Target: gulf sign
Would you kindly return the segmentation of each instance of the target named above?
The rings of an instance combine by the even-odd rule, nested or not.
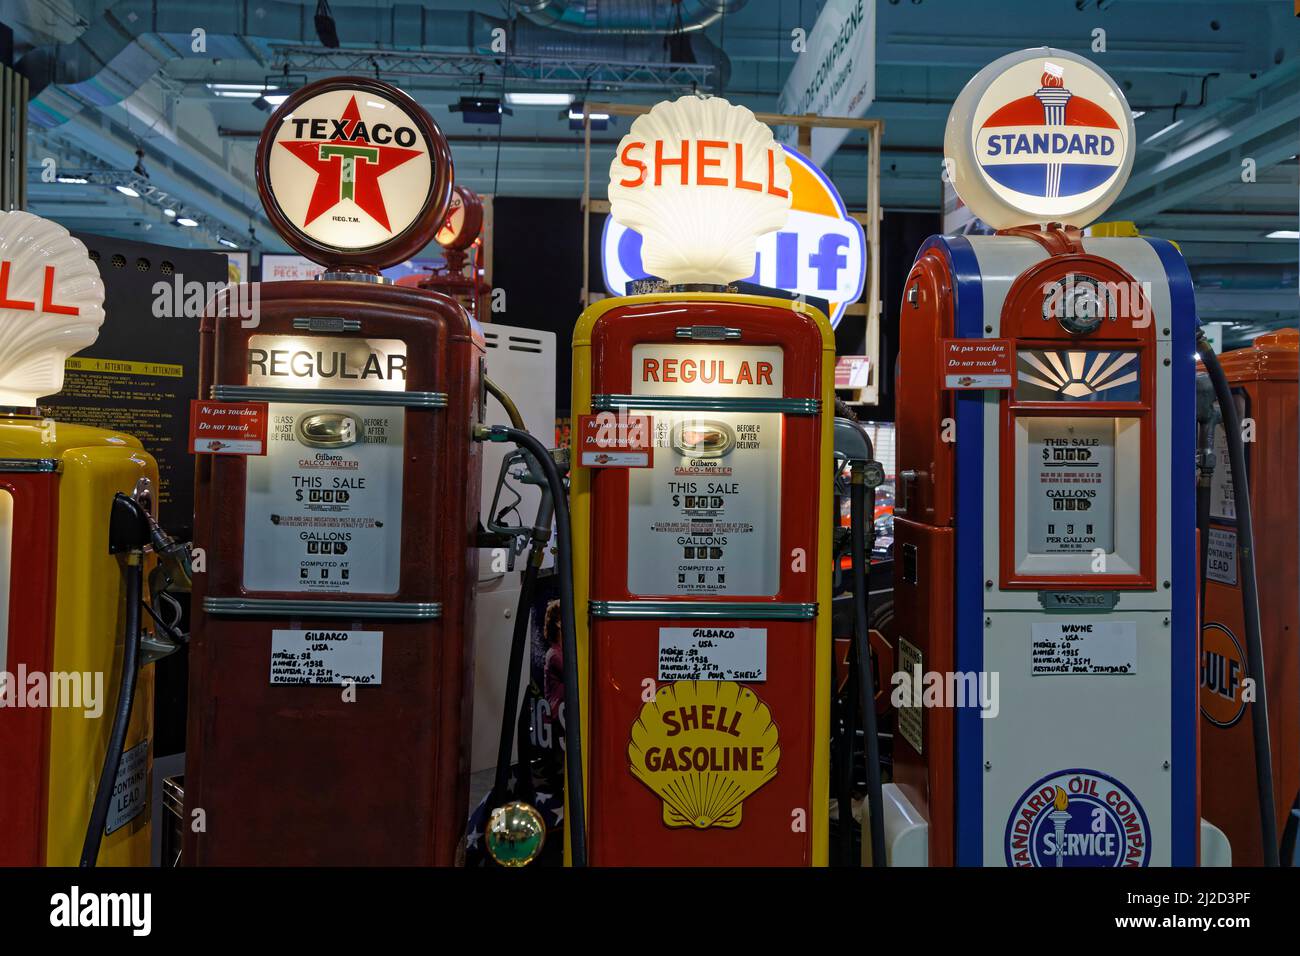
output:
[[[829,301],[831,325],[837,325],[847,306],[860,298],[865,284],[867,265],[865,234],[860,224],[852,218],[834,185],[816,165],[795,150],[785,146],[787,168],[791,174],[791,209],[785,227],[758,238],[753,273],[744,281]],[[601,255],[605,285],[612,295],[625,295],[628,282],[649,276],[642,263],[642,235],[607,217],[602,238]]]

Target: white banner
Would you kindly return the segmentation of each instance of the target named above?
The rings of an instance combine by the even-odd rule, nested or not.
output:
[[[813,114],[821,116],[856,118],[864,115],[874,99],[875,77],[875,4],[870,0],[828,0],[806,40],[806,50],[796,53],[796,60],[779,99],[779,112],[792,115]],[[812,160],[822,167],[847,136],[847,129],[814,128],[812,132]],[[776,129],[778,141],[797,147],[797,128],[787,126]]]

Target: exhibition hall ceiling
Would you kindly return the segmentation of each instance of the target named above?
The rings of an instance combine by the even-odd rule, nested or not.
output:
[[[545,93],[590,102],[651,103],[698,88],[759,110],[773,111],[796,56],[797,29],[811,31],[821,4],[814,0],[438,0],[421,4],[336,0],[330,4],[340,46],[327,50],[316,31],[316,0],[0,0],[0,18],[14,29],[15,59],[32,84],[29,147],[29,207],[72,229],[177,245],[215,248],[218,237],[241,248],[283,249],[260,210],[252,169],[256,139],[269,115],[260,92],[342,72],[374,74],[402,86],[429,110],[451,140],[458,182],[482,193],[576,199],[584,186],[582,136],[563,105],[514,102],[498,126],[450,109],[464,99]],[[941,201],[942,139],[949,107],[967,79],[991,60],[1016,49],[1047,44],[1092,57],[1121,83],[1137,118],[1138,154],[1129,185],[1107,219],[1126,219],[1180,244],[1194,270],[1202,314],[1251,328],[1296,319],[1297,150],[1300,145],[1300,25],[1290,1],[1197,3],[1186,0],[880,0],[876,6],[876,95],[867,116],[885,120],[881,197],[886,210],[937,211]],[[826,166],[850,206],[865,205],[867,157],[864,135],[853,134]],[[629,120],[617,118],[592,134],[592,192],[603,199],[606,171]]]

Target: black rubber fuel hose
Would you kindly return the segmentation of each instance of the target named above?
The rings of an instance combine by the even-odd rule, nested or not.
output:
[[[125,572],[125,627],[123,656],[118,697],[108,744],[83,845],[80,867],[96,866],[132,712],[139,665],[139,639],[143,573],[142,556],[139,552],[130,552],[127,557]]]
[[[1256,694],[1251,706],[1251,714],[1256,774],[1256,783],[1265,866],[1279,867],[1279,850],[1265,669],[1263,654],[1253,528],[1249,484],[1240,416],[1226,376],[1212,346],[1202,332],[1198,331],[1197,351],[1213,386],[1226,437],[1238,535],[1237,550],[1241,580],[1249,672],[1255,683]]]
[[[556,566],[559,572],[565,702],[565,756],[568,799],[566,826],[568,830],[573,866],[587,866],[584,778],[582,750],[580,692],[577,665],[577,646],[574,596],[572,538],[569,508],[561,474],[547,448],[536,438],[522,429],[492,425],[488,435],[495,440],[509,440],[534,456],[546,473],[554,508],[558,548]]]

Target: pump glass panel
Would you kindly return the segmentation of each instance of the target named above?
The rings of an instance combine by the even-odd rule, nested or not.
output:
[[[777,413],[682,412],[632,410],[634,414],[654,414],[654,467],[629,470],[629,531],[628,586],[630,593],[644,595],[775,595],[779,587],[779,538],[781,415]]]
[[[782,418],[781,412],[709,410],[703,400],[701,409],[631,408],[630,412],[654,417],[654,466],[629,471],[628,589],[633,595],[773,596],[779,591]],[[639,345],[633,349],[633,395],[675,398],[778,399],[783,393],[783,353],[780,347],[707,343]]]
[[[1016,526],[1017,573],[1065,574],[1133,574],[1139,569],[1142,515],[1140,476],[1142,422],[1138,417],[1026,415],[1016,421],[1017,511],[1026,517]]]
[[[1137,350],[1038,349],[1026,348],[1017,351],[1017,378],[1015,397],[1018,401],[1033,402],[1138,402],[1141,398],[1141,358]]]
[[[1070,554],[1112,550],[1114,541],[1115,453],[1115,420],[1107,418],[1027,418],[1029,505],[1028,550],[1042,554]]]
[[[248,457],[245,518],[244,585],[247,590],[326,593],[395,594],[399,586],[404,412],[401,407],[349,407],[270,403],[267,455]]]

